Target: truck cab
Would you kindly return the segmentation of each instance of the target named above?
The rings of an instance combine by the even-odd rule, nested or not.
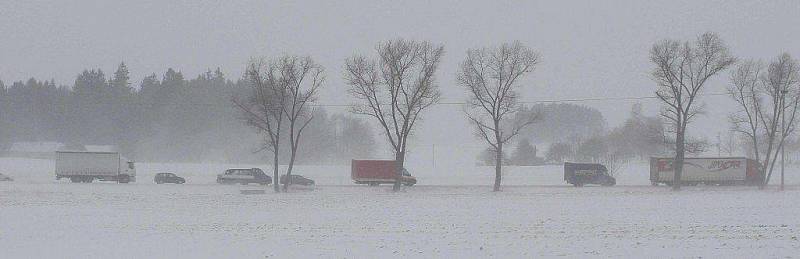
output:
[[[120,174],[128,177],[125,179],[121,179],[117,182],[124,183],[131,182],[135,182],[136,180],[136,171],[135,162],[124,157],[120,157],[120,166],[122,173]]]
[[[604,186],[612,186],[616,184],[616,181],[614,177],[608,174],[608,170],[604,165],[592,163],[573,163],[565,162],[564,167],[564,180],[568,183],[576,187],[580,187],[589,184],[596,184]]]
[[[417,182],[416,178],[412,175],[404,168],[403,167],[401,179],[401,183],[407,186],[412,186],[417,183]]]

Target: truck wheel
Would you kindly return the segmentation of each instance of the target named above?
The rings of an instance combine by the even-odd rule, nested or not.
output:
[[[82,182],[82,180],[76,177],[70,177],[70,181],[73,183],[77,183]]]

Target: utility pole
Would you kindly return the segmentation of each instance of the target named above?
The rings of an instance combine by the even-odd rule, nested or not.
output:
[[[734,143],[734,134],[735,134],[732,130],[728,132],[728,154],[729,156],[733,156],[734,148],[735,145],[736,147],[736,143]]]
[[[436,154],[435,149],[435,144],[432,144],[432,152],[431,150],[432,156],[431,160],[432,162],[432,167],[434,168],[436,167],[436,163],[434,162],[436,162],[435,155]]]

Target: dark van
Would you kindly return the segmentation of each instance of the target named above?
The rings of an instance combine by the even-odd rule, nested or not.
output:
[[[564,180],[568,183],[576,187],[579,187],[588,184],[596,184],[604,186],[612,186],[616,184],[615,178],[608,174],[607,168],[603,164],[587,163],[574,163],[564,162]]]

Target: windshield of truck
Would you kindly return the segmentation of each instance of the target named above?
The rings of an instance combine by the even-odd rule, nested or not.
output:
[[[128,168],[132,170],[135,169],[134,162],[127,162],[128,166]]]
[[[413,176],[404,168],[403,167],[402,174],[404,176]]]

